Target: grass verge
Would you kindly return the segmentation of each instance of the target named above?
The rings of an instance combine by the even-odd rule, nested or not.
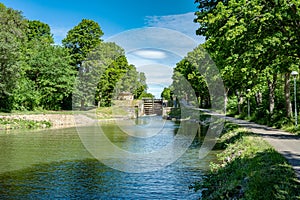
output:
[[[202,194],[202,199],[300,199],[300,185],[291,166],[287,162],[285,158],[277,152],[266,142],[261,138],[245,130],[237,127],[231,124],[226,124],[227,130],[218,141],[217,148],[224,149],[224,151],[218,155],[218,163],[211,163],[211,170],[202,180],[191,185],[191,187],[196,191],[200,190]]]

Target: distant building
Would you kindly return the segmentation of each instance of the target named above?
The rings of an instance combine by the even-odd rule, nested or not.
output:
[[[134,100],[134,95],[132,93],[128,92],[123,92],[119,93],[119,94],[117,99],[120,100]]]

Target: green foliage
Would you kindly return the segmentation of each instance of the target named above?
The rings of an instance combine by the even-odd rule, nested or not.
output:
[[[259,115],[268,113],[265,119],[266,123],[273,124],[276,119],[284,116],[291,117],[290,100],[289,74],[293,70],[297,70],[300,63],[299,49],[300,39],[300,15],[299,11],[300,7],[299,1],[290,1],[286,0],[278,1],[274,0],[268,1],[252,0],[254,1],[240,1],[232,0],[208,1],[196,0],[199,9],[196,13],[197,17],[196,21],[200,26],[196,33],[206,36],[207,40],[204,45],[212,57],[219,69],[230,96],[240,94],[241,99],[235,98],[242,103],[242,98],[246,96],[253,98],[259,94],[263,94],[264,98],[263,102],[257,100],[252,106],[259,106]],[[285,90],[282,90],[282,85],[285,85]],[[249,95],[247,89],[252,89]],[[279,110],[284,112],[278,113]]]
[[[39,91],[37,91],[34,81],[31,80],[24,76],[18,80],[18,86],[13,92],[13,104],[12,108],[15,110],[25,111],[30,110],[35,110],[40,107],[40,97],[41,95]]]
[[[68,32],[67,36],[62,42],[64,47],[65,47],[70,50],[70,52],[72,56],[73,63],[77,68],[81,66],[82,62],[87,58],[88,53],[92,51],[95,47],[101,43],[101,39],[100,38],[103,34],[103,33],[98,23],[92,20],[83,19],[80,23]]]
[[[181,109],[179,108],[171,108],[170,114],[169,112],[168,115],[172,120],[172,118],[181,119]]]
[[[129,92],[133,94],[135,99],[139,99],[142,94],[147,90],[146,78],[144,73],[143,72],[139,72],[137,71],[135,66],[133,65],[129,65],[126,73],[123,74],[117,85],[115,89],[115,93],[118,94],[120,93],[118,92]]]
[[[49,25],[37,20],[25,20],[19,12],[6,7],[0,3],[0,110],[11,111],[12,109],[25,111],[43,109],[52,110],[69,109],[74,105],[78,104],[83,108],[91,102],[95,102],[102,106],[109,106],[117,90],[128,91],[132,92],[136,98],[140,98],[145,95],[147,89],[145,73],[138,73],[134,65],[129,65],[125,56],[124,50],[120,47],[113,43],[103,43],[100,38],[103,34],[99,24],[91,20],[84,19],[76,26],[68,32],[67,37],[62,41],[64,48],[53,44],[53,40]],[[76,74],[79,77],[75,80]]]
[[[76,72],[70,64],[70,57],[66,49],[58,46],[53,46],[46,43],[41,43],[37,40],[32,40],[28,45],[26,57],[24,60],[23,71],[24,78],[19,80],[19,88],[15,92],[15,109],[22,109],[31,110],[40,107],[44,109],[55,110],[60,110],[64,98],[70,95],[72,91]],[[31,89],[28,93],[23,91],[27,89]]]
[[[48,128],[52,126],[51,122],[47,121],[36,121],[32,120],[14,119],[4,118],[0,118],[0,130],[3,129],[7,130],[10,129],[29,129],[44,128]]]
[[[49,25],[44,23],[37,20],[34,20],[30,21],[29,19],[28,24],[27,36],[29,41],[35,39],[40,40],[40,42],[52,43],[54,42],[50,29]]]
[[[76,88],[73,94],[73,105],[80,105],[81,109],[85,109],[85,105],[98,105],[98,107],[107,106],[111,106],[112,100],[116,98],[120,92],[130,92],[134,94],[135,98],[139,98],[147,88],[145,74],[143,73],[139,73],[133,65],[129,65],[125,56],[125,53],[123,49],[114,43],[101,42],[89,53],[86,60],[82,64],[79,69],[79,75],[76,81]]]
[[[51,109],[56,110],[62,108],[62,104],[66,105],[65,101],[70,95],[72,91],[76,71],[72,70],[70,57],[66,49],[56,46],[52,46],[53,40],[50,31],[49,25],[38,21],[33,21],[25,20],[19,12],[1,5],[0,12],[0,102],[0,109],[8,111],[12,109],[19,110]]]
[[[161,95],[161,97],[165,100],[171,100],[171,90],[172,89],[168,88],[165,87],[162,92]]]
[[[153,98],[156,97],[152,94],[145,91],[143,91],[139,98],[139,99],[148,98]]]
[[[180,99],[184,98],[188,101],[196,102],[196,104],[200,103],[200,107],[211,107],[211,98],[208,86],[213,86],[213,84],[208,85],[208,80],[216,79],[214,71],[212,72],[213,68],[214,68],[207,53],[201,45],[200,45],[191,52],[189,52],[187,56],[182,60],[178,63],[174,69],[172,87],[175,89],[172,91],[177,98]],[[215,103],[218,99],[214,99]],[[215,83],[215,80],[210,82]],[[218,88],[219,91],[221,88]]]
[[[20,12],[6,7],[1,3],[0,10],[0,109],[5,110],[12,110],[11,97],[12,93],[16,86],[17,81],[20,76],[20,64],[22,49],[23,44],[26,42],[25,32],[26,28],[26,22]]]
[[[127,71],[129,67],[127,60],[125,56],[120,56],[107,67],[105,71],[101,76],[100,81],[97,88],[98,88],[100,95],[101,93],[100,105],[103,106],[111,106],[112,99],[116,97],[115,88],[122,77]]]
[[[124,50],[118,46],[114,43],[106,43],[102,42],[96,46],[88,55],[86,60],[82,64],[79,68],[79,74],[76,80],[75,85],[75,89],[73,93],[73,105],[80,104],[81,109],[84,109],[85,104],[89,104],[94,105],[95,99],[98,103],[101,98],[101,87],[97,87],[100,81],[102,75],[108,67],[115,60],[120,56],[124,55]]]
[[[192,187],[193,189],[202,191],[202,199],[295,199],[300,198],[300,185],[291,167],[283,157],[273,149],[263,140],[246,132],[242,129],[233,129],[223,135],[218,143],[224,143],[225,150],[221,153],[218,156],[219,163],[212,163],[211,166],[212,171],[200,182],[195,183]]]

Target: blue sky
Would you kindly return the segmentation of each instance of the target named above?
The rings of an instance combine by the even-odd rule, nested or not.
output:
[[[194,35],[198,25],[193,22],[194,13],[197,9],[194,0],[152,0],[148,1],[144,0],[88,0],[84,1],[72,0],[2,0],[1,2],[8,7],[22,11],[24,16],[28,19],[33,20],[39,20],[47,24],[51,27],[51,31],[57,44],[60,44],[62,39],[66,36],[67,32],[79,23],[83,18],[97,21],[104,33],[103,40],[110,40],[116,35],[129,31],[140,28],[154,27],[159,28],[165,28],[179,32],[193,39],[198,44],[204,41],[202,37]],[[143,48],[143,40],[136,46],[140,47],[141,53],[135,50],[133,54],[128,53],[130,63],[135,64],[140,71],[144,69],[148,80],[155,80],[155,86],[151,87],[149,92],[155,93],[158,98],[158,88],[164,87],[171,83],[172,68],[174,67],[176,62],[180,61],[182,55],[175,55],[172,49],[170,51],[170,45],[165,48],[161,46],[157,50],[153,46],[149,49],[148,45]],[[150,76],[158,73],[159,71],[164,72],[165,77],[160,74],[161,81]],[[149,37],[148,40],[154,40],[153,44],[157,38]],[[162,31],[165,32],[165,37],[169,37],[168,31]],[[178,38],[174,38],[174,43],[178,43]],[[191,45],[190,52],[194,46]],[[156,87],[157,91],[152,90]],[[172,46],[173,50],[176,47]]]
[[[194,19],[193,13],[197,10],[193,0],[152,0],[150,1],[142,0],[88,0],[84,1],[72,0],[2,0],[1,2],[7,6],[22,11],[24,16],[31,20],[39,20],[48,24],[49,24],[58,43],[66,33],[69,30],[80,22],[82,18],[91,19],[97,21],[101,27],[104,33],[104,38],[106,38],[123,31],[136,28],[151,26],[160,26],[169,25],[172,21],[174,28],[176,20],[178,24],[184,18],[190,18],[190,24],[185,26],[176,27],[179,30],[185,31],[191,26],[195,25],[191,35],[195,35],[195,29],[198,26],[191,21]]]

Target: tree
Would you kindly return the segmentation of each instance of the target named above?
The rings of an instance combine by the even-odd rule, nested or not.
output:
[[[103,34],[103,33],[98,23],[91,20],[85,19],[83,19],[80,23],[68,32],[67,36],[62,42],[63,46],[67,48],[70,52],[72,57],[73,63],[76,68],[79,69],[83,62],[87,57],[88,53],[92,51],[97,45],[101,43],[101,39],[100,38]]]
[[[144,98],[152,98],[156,97],[152,94],[147,92],[143,92],[140,96],[139,98],[141,99]]]
[[[171,100],[171,92],[170,88],[167,88],[165,87],[162,92],[161,95],[161,97],[165,100]]]
[[[96,46],[88,55],[86,60],[82,64],[79,69],[79,74],[76,80],[76,85],[75,89],[73,93],[73,105],[81,104],[81,110],[85,109],[85,104],[88,103],[93,105],[95,102],[100,104],[102,97],[102,93],[103,87],[98,86],[102,76],[108,67],[116,60],[121,56],[125,54],[123,49],[114,43],[108,42],[110,43],[102,42]]]
[[[186,57],[185,57],[178,63],[174,69],[172,86],[178,93],[180,89],[185,97],[179,97],[184,99],[187,101],[195,101],[196,104],[200,103],[200,107],[211,107],[211,100],[217,103],[217,95],[214,95],[216,90],[220,90],[223,88],[214,88],[214,84],[218,77],[218,72],[215,72],[215,67],[210,58],[208,54],[200,44],[199,46],[192,51],[188,53]],[[209,86],[212,91],[212,97],[209,91]]]
[[[138,72],[135,66],[133,65],[129,65],[128,68],[127,72],[124,74],[123,75],[121,79],[118,83],[115,90],[117,90],[116,93],[117,94],[120,92],[129,92],[133,94],[135,99],[139,99],[140,97],[143,92],[146,92],[147,88],[146,79],[145,74],[142,72]]]
[[[64,98],[70,96],[73,88],[76,72],[70,64],[71,60],[67,50],[59,46],[55,46],[45,43],[41,43],[37,40],[33,40],[28,44],[26,52],[27,52],[22,69],[22,77],[19,81],[20,87],[14,92],[15,104],[16,109],[23,109],[30,110],[35,109],[38,107],[51,110],[59,110],[62,106]],[[30,89],[27,91],[23,90]]]
[[[42,41],[40,42],[52,43],[54,42],[50,29],[49,25],[44,23],[37,20],[28,20],[28,24],[27,35],[29,41],[36,39]]]
[[[274,113],[276,92],[277,84],[281,74],[285,76],[286,115],[290,117],[289,82],[289,78],[288,74],[299,65],[299,53],[300,35],[299,28],[300,24],[299,5],[299,1],[278,0],[264,1],[255,0],[249,1],[244,0],[240,1],[231,0],[225,1],[208,1],[196,0],[199,4],[196,21],[200,24],[200,28],[196,32],[207,37],[207,41],[204,46],[210,53],[220,70],[226,85],[231,91],[240,97],[249,88],[252,94],[260,94],[262,88],[268,88],[268,105],[269,116],[272,117]]]
[[[12,98],[11,100],[13,90],[17,87],[17,81],[20,75],[20,63],[22,55],[22,51],[23,45],[26,41],[25,31],[26,29],[26,22],[20,12],[6,7],[0,2],[0,109],[9,110],[12,108]]]
[[[101,76],[100,81],[97,88],[99,93],[100,94],[96,96],[102,97],[99,100],[101,106],[111,106],[111,102],[115,96],[113,95],[116,94],[115,90],[118,83],[126,72],[128,71],[130,67],[129,66],[127,60],[125,56],[120,56],[109,65]]]

